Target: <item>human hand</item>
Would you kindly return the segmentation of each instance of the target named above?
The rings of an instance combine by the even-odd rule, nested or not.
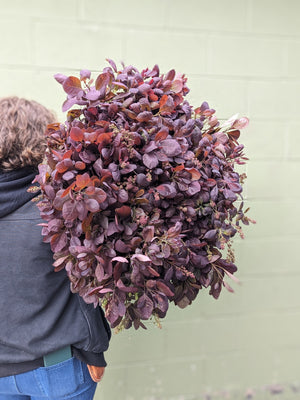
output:
[[[90,375],[93,381],[98,383],[99,382],[100,382],[104,374],[105,368],[106,367],[100,367],[89,365],[87,365]]]

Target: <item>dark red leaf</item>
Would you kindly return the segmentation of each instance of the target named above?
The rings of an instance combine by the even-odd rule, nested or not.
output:
[[[166,80],[173,81],[173,80],[175,76],[175,71],[176,70],[172,69],[166,74],[165,79]]]
[[[86,168],[86,164],[85,163],[81,161],[77,161],[75,164],[75,168],[79,170],[84,170]]]
[[[201,177],[201,173],[195,168],[186,168],[186,172],[187,170],[192,176],[192,181],[196,181],[200,179]]]
[[[144,111],[140,113],[139,113],[136,118],[139,122],[147,122],[151,120],[153,116],[152,112],[148,111]]]
[[[164,94],[161,98],[159,102],[159,105],[161,109],[167,102],[168,100],[168,95]]]
[[[228,136],[234,139],[235,140],[237,140],[238,139],[240,135],[240,131],[238,130],[233,130],[228,132]]]
[[[68,78],[64,80],[63,84],[63,88],[67,94],[73,97],[75,97],[82,89],[81,85],[81,81],[76,77],[72,76],[69,76]]]
[[[157,280],[157,288],[167,296],[169,297],[173,297],[174,295],[174,294],[171,290],[163,281],[159,280]]]
[[[72,183],[72,184],[65,189],[61,195],[62,198],[68,195],[70,192],[75,186],[75,182]]]
[[[128,206],[124,205],[119,208],[117,208],[115,209],[117,216],[118,214],[121,218],[125,218],[130,216],[131,214],[131,208]]]
[[[164,98],[164,100],[160,102],[160,113],[163,115],[169,114],[173,112],[175,107],[174,102],[171,96],[165,95],[162,97],[162,99]],[[165,96],[167,97],[165,98],[164,96]]]
[[[68,170],[68,166],[66,165],[64,161],[62,161],[56,164],[56,168],[57,172],[62,173],[66,172]]]
[[[83,131],[79,128],[75,126],[76,127],[72,127],[70,132],[70,136],[72,140],[77,141],[82,141],[84,139],[84,135]]]
[[[89,185],[91,181],[90,177],[88,173],[84,173],[83,175],[77,175],[76,178],[76,186],[77,190],[80,190],[84,188]]]
[[[161,130],[157,133],[155,137],[155,141],[165,140],[168,136],[169,135],[169,131],[166,129],[162,129],[164,130]]]
[[[110,79],[110,74],[106,72],[105,72],[101,74],[96,78],[95,85],[96,90],[100,90],[102,92],[100,93],[105,93],[105,91]]]

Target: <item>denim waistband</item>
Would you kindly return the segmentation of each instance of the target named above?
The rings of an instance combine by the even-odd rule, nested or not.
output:
[[[30,361],[23,362],[19,363],[12,363],[0,364],[0,377],[10,376],[11,375],[15,375],[33,370],[41,367],[45,367],[57,364],[66,360],[72,357],[72,350],[71,346],[67,346],[57,351],[50,353],[43,357]]]

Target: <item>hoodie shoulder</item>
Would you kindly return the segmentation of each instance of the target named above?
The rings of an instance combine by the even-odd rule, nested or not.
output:
[[[40,214],[39,210],[37,206],[37,202],[30,200],[24,204],[20,207],[14,211],[1,218],[3,220],[41,220]]]

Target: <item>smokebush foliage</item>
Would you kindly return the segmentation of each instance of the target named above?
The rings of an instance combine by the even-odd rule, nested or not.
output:
[[[194,109],[184,98],[189,91],[186,85],[187,78],[172,71],[161,75],[158,66],[139,72],[134,66],[125,66],[119,71],[112,60],[108,60],[109,64],[93,81],[89,70],[82,70],[79,78],[60,74],[54,76],[68,95],[62,107],[65,112],[75,105],[81,106],[68,111],[66,124],[49,124],[46,134],[48,142],[46,163],[40,165],[37,178],[42,190],[42,198],[38,205],[44,222],[42,232],[45,242],[50,242],[54,257],[55,270],[66,269],[71,283],[71,290],[80,294],[87,303],[101,304],[112,327],[146,327],[142,321],[153,317],[158,320],[166,315],[170,301],[183,308],[192,303],[201,288],[209,288],[209,293],[217,300],[223,286],[233,291],[224,279],[225,275],[235,279],[233,275],[237,270],[230,242],[237,232],[242,233],[240,223],[248,224],[250,220],[245,214],[241,193],[244,176],[237,173],[234,165],[244,163],[243,145],[239,144],[240,129],[247,125],[248,119],[233,117],[222,124],[206,102]],[[227,244],[227,254],[223,251]]]

